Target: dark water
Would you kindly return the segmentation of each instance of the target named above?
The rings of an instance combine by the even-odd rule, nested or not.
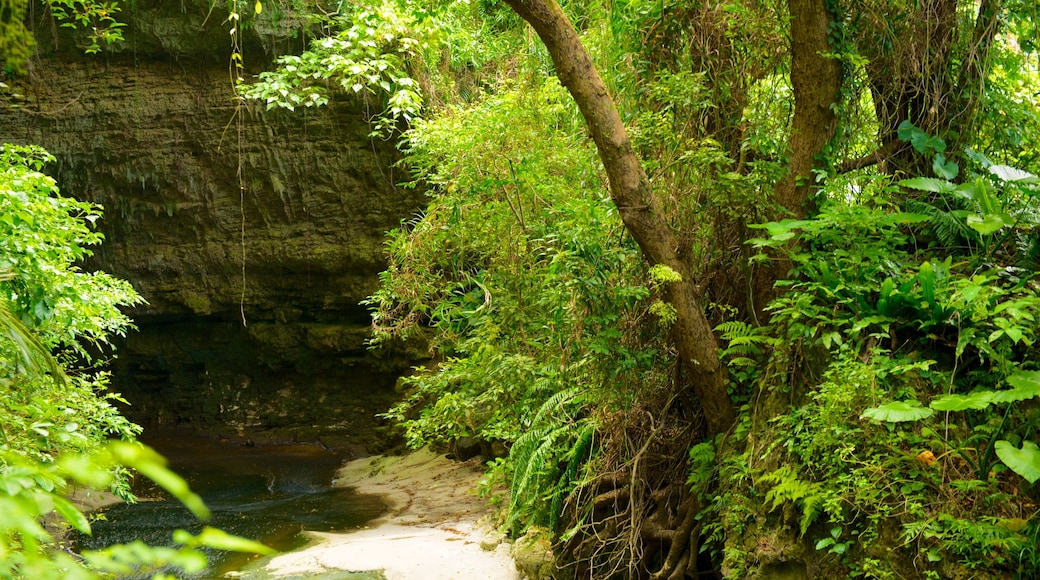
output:
[[[306,542],[300,531],[342,532],[358,528],[385,512],[386,506],[377,498],[330,487],[336,469],[344,463],[342,458],[319,447],[306,445],[251,447],[235,446],[197,437],[166,435],[144,440],[169,459],[171,468],[184,477],[212,511],[212,519],[205,524],[258,541],[282,551],[300,547]],[[81,537],[78,542],[80,549],[94,549],[140,539],[153,545],[170,545],[173,530],[180,528],[197,533],[204,527],[182,506],[153,485],[141,485],[134,491],[143,501],[133,505],[116,505],[104,510],[105,520],[92,525],[94,537]],[[253,557],[223,553],[210,553],[211,570],[193,578],[219,578],[246,565]]]

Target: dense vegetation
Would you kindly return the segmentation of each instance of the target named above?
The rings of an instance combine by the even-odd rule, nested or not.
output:
[[[386,415],[400,422],[409,443],[448,445],[465,438],[501,444],[509,453],[490,462],[489,479],[509,484],[502,524],[515,535],[545,535],[553,544],[561,577],[682,578],[704,572],[726,577],[1033,577],[1040,566],[1040,494],[1038,317],[1040,125],[1036,6],[1022,1],[874,1],[566,2],[563,14],[551,0],[418,3],[398,0],[315,10],[322,34],[305,54],[281,58],[277,69],[238,89],[251,106],[318,107],[345,93],[372,104],[373,138],[398,140],[415,185],[429,192],[427,209],[388,235],[389,266],[371,300],[377,347],[394,348],[398,341],[425,340],[432,362],[408,377],[409,395]],[[264,11],[308,9],[304,2],[269,2],[233,15],[236,28]]]
[[[1040,367],[1033,347],[1038,327],[1038,130],[1035,7],[1011,2],[874,2],[566,3],[563,26],[552,3],[532,0],[501,3],[379,4],[335,15],[331,34],[245,91],[272,106],[321,105],[335,87],[385,105],[376,123],[378,136],[399,139],[411,174],[430,195],[427,211],[388,235],[390,266],[372,300],[377,345],[418,337],[429,343],[432,363],[408,378],[409,398],[390,411],[414,446],[470,438],[505,443],[509,455],[491,463],[491,475],[511,483],[503,522],[515,535],[538,529],[554,542],[561,576],[682,578],[707,570],[729,577],[790,572],[835,577],[1030,577],[1039,566],[1037,413]],[[567,39],[576,30],[612,95],[584,88],[583,51]],[[628,147],[640,157],[644,174],[616,170]],[[624,134],[604,134],[612,104],[625,122]],[[699,317],[709,322],[715,334],[699,333]],[[726,402],[717,401],[719,373]]]

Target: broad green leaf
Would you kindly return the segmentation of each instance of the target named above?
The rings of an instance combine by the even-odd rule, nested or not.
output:
[[[1004,165],[993,165],[988,168],[991,173],[1003,181],[1013,181],[1035,183],[1038,177],[1026,171]]]
[[[937,153],[933,162],[933,172],[941,178],[949,180],[955,178],[959,172],[959,167],[955,162],[949,161],[946,158],[942,153]]]
[[[1003,227],[1013,225],[1014,221],[1008,214],[1002,213],[992,213],[994,214],[974,215],[969,215],[966,221],[968,226],[980,233],[984,235],[991,234],[999,230]]]
[[[1005,403],[1016,402],[1031,399],[1040,395],[1040,372],[1034,371],[1021,371],[1008,377],[1007,382],[1014,388],[1007,390],[995,391],[993,401],[997,403]]]
[[[983,409],[989,406],[993,403],[993,397],[994,393],[991,391],[979,391],[966,395],[960,394],[947,394],[932,401],[929,406],[936,411],[961,411],[971,409]]]
[[[904,401],[894,401],[879,406],[866,409],[861,416],[879,421],[889,422],[893,423],[915,421],[929,417],[935,412],[931,409],[926,407],[921,407],[921,402],[911,399]]]
[[[1024,441],[1021,449],[1017,448],[1007,440],[1000,440],[995,443],[994,449],[997,455],[1003,463],[1013,471],[1031,483],[1035,483],[1040,477],[1040,450],[1036,444],[1030,441]]]
[[[934,178],[922,177],[916,177],[898,182],[899,185],[912,189],[936,193],[943,193],[950,192],[955,190],[955,185],[947,180]]]
[[[1031,391],[1040,394],[1040,371],[1019,371],[1007,377],[1007,382],[1016,389],[1022,389]]]

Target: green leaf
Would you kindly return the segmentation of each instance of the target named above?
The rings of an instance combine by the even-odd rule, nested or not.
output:
[[[1036,183],[1038,177],[1028,172],[1005,165],[991,165],[988,169],[993,175],[1003,181],[1011,181],[1029,183]]]
[[[931,408],[921,407],[921,402],[911,399],[904,401],[895,401],[865,410],[861,416],[879,421],[883,421],[892,423],[916,421],[930,417],[934,412]]]
[[[993,233],[999,230],[1003,227],[1013,225],[1014,221],[1008,214],[1001,213],[996,214],[970,215],[966,219],[967,225],[981,234],[988,235]]]
[[[651,277],[655,282],[662,283],[677,283],[682,281],[682,275],[666,264],[656,264],[650,267],[649,273]]]
[[[817,550],[821,550],[830,546],[834,544],[835,540],[831,538],[823,538],[816,543],[815,548]]]
[[[1017,448],[1007,440],[1000,440],[995,443],[994,449],[997,455],[1004,464],[1013,471],[1031,483],[1035,483],[1040,477],[1040,450],[1036,444],[1030,441],[1024,441],[1021,449]]]
[[[186,481],[175,473],[167,468],[165,458],[145,445],[116,441],[109,443],[109,448],[112,454],[119,462],[136,470],[150,479],[175,497],[198,518],[204,521],[209,519],[211,513],[200,497],[191,491]]]
[[[1040,371],[1019,371],[1007,377],[1006,381],[1016,389],[1021,389],[1040,394]]]
[[[90,534],[91,530],[89,522],[85,515],[70,502],[64,498],[59,496],[52,496],[54,511],[56,512],[78,531],[85,534]]]
[[[915,177],[917,178],[908,179],[897,182],[901,186],[917,190],[938,193],[943,193],[955,191],[956,186],[948,180],[924,177]]]
[[[934,173],[939,177],[945,179],[950,180],[955,178],[959,172],[959,167],[955,162],[949,161],[946,158],[942,153],[937,153],[934,159],[932,168]]]
[[[994,402],[993,397],[994,393],[991,391],[978,391],[967,395],[959,394],[950,394],[942,396],[932,401],[929,406],[936,411],[961,411],[971,409],[983,409],[989,406]]]
[[[195,539],[199,544],[210,548],[222,550],[267,555],[276,553],[276,551],[265,545],[255,541],[233,535],[218,529],[207,526],[203,530]]]
[[[1007,390],[993,391],[993,401],[996,403],[1006,403],[1017,402],[1034,398],[1040,394],[1040,372],[1034,371],[1021,371],[1007,377],[1006,381],[1014,388]]]

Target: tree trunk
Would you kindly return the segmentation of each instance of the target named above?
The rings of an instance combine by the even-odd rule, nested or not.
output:
[[[945,139],[947,157],[958,157],[965,143],[974,133],[977,109],[990,68],[990,50],[1000,26],[1003,4],[1001,0],[981,0],[970,34],[963,34],[958,29],[968,21],[958,12],[958,0],[924,0],[897,18],[890,17],[867,22],[875,37],[871,43],[863,43],[863,53],[869,60],[867,71],[879,125],[878,146],[893,150],[883,161],[882,169],[889,174],[930,175],[932,159],[919,156],[910,146],[896,147],[899,123],[908,120],[927,133]],[[892,22],[902,23],[891,32]]]
[[[627,230],[640,247],[645,258],[653,265],[660,264],[670,267],[682,276],[682,281],[666,284],[665,299],[675,308],[677,315],[673,336],[682,361],[688,366],[694,389],[702,407],[710,435],[728,430],[735,419],[735,412],[726,390],[727,369],[720,363],[718,345],[701,305],[690,267],[682,257],[673,232],[664,218],[641,163],[634,151],[613,100],[572,24],[554,0],[505,0],[537,33],[549,51],[561,83],[572,95],[582,113],[608,176],[611,195]]]
[[[813,174],[818,158],[835,134],[837,116],[833,106],[838,100],[842,82],[842,68],[838,60],[827,55],[834,52],[828,41],[829,25],[833,18],[827,9],[825,0],[788,0],[788,8],[791,21],[791,79],[795,101],[794,115],[790,140],[788,171],[775,188],[775,201],[787,218],[802,219],[812,211],[812,196],[817,186]],[[791,265],[785,257],[780,256],[758,272],[754,281],[754,311],[759,321],[767,320],[764,309],[775,296],[774,282],[787,276]]]

